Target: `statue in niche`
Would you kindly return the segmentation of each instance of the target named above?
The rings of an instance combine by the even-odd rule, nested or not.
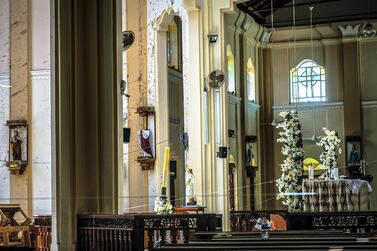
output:
[[[349,165],[360,165],[360,156],[358,152],[355,144],[352,144],[352,148],[349,156]]]
[[[12,149],[12,153],[13,161],[22,161],[22,156],[21,147],[22,141],[18,131],[16,129],[13,133],[13,137],[11,139]]]
[[[252,143],[247,143],[246,158],[246,166],[256,166],[255,159],[255,157],[252,151]]]
[[[153,156],[152,153],[152,149],[151,145],[150,140],[151,131],[147,129],[146,130],[142,130],[138,131],[138,137],[140,146],[143,151],[143,155],[146,156]]]

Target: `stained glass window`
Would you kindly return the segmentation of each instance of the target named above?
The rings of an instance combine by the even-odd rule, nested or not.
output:
[[[295,67],[291,71],[291,102],[295,103],[306,102],[319,102],[326,101],[325,82],[325,69],[312,60],[306,59],[301,62]]]

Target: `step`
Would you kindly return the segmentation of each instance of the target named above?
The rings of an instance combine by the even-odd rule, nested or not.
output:
[[[252,250],[275,251],[299,250],[312,251],[334,251],[338,251],[342,250],[346,251],[348,250],[352,251],[365,250],[377,250],[377,245],[373,245],[368,245],[362,246],[356,245],[342,246],[330,245],[332,246],[326,245],[322,245],[313,247],[309,245],[301,245],[283,246],[285,247],[277,246],[250,246],[246,245],[240,246],[228,246],[224,247],[223,245],[219,246],[199,246],[195,247],[189,246],[165,246],[161,248],[153,248],[148,250],[154,251],[163,250],[183,250],[187,251],[208,250],[219,250],[223,251],[228,250],[228,251],[241,250]]]

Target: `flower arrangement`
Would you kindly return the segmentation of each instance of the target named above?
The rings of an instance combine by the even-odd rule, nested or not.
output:
[[[296,194],[301,192],[302,188],[301,179],[302,181],[303,159],[304,152],[302,145],[302,137],[301,126],[298,119],[298,115],[296,111],[292,110],[293,111],[282,111],[279,115],[285,120],[282,122],[277,124],[275,128],[282,129],[279,133],[280,137],[277,141],[283,143],[282,154],[286,156],[286,158],[281,166],[282,175],[277,181],[277,185],[279,189],[278,199],[282,199],[282,203],[287,206],[289,212],[300,212],[301,210],[302,198]]]
[[[329,170],[324,174],[325,175],[325,179],[333,179],[333,170],[337,165],[337,160],[338,154],[341,154],[342,150],[340,146],[341,141],[336,131],[332,131],[326,128],[322,128],[325,134],[325,136],[320,137],[320,141],[316,144],[322,147],[323,151],[320,156],[320,160],[322,161],[322,166]]]
[[[172,213],[173,211],[172,206],[169,200],[164,196],[160,196],[156,198],[154,206],[154,211],[158,214],[167,215]]]
[[[268,219],[264,218],[259,218],[255,220],[255,223],[254,228],[258,230],[262,230],[271,228],[272,224]]]

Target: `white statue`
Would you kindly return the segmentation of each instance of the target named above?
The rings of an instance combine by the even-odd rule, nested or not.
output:
[[[197,202],[195,197],[194,194],[194,178],[193,171],[191,168],[187,168],[186,171],[185,179],[186,195],[186,204],[189,205],[196,205]]]

